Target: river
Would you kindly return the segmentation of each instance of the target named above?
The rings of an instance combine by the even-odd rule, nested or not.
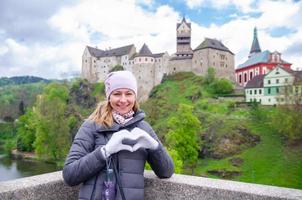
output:
[[[17,159],[17,160],[6,157],[0,152],[0,181],[5,181],[19,178],[31,176],[45,173],[52,172],[60,170],[55,164],[47,163],[39,161],[31,160]]]

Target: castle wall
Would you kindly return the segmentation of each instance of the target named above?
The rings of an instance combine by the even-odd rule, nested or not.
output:
[[[154,76],[155,72],[154,63],[150,63],[152,62],[148,63],[135,63],[132,67],[132,71],[136,78],[138,83],[138,100],[139,102],[147,100],[150,92],[154,86]],[[142,58],[141,60],[146,57],[140,57]]]
[[[167,67],[168,71],[167,69],[167,74],[173,74],[179,72],[188,72],[192,71],[192,59],[176,59],[174,60],[169,60]]]
[[[214,49],[208,48],[207,49],[203,49],[195,51],[194,52],[192,62],[192,68],[193,72],[199,75],[204,75],[207,73],[208,67],[212,67],[215,69],[215,73],[216,77],[221,78],[225,78],[233,82],[235,82],[235,78],[234,59],[234,55],[229,52]]]
[[[169,61],[170,58],[168,54],[166,53],[161,57],[155,58],[155,62],[154,69],[155,70],[154,77],[154,84],[155,86],[161,83],[162,79],[165,73],[166,75],[167,73],[167,68]]]

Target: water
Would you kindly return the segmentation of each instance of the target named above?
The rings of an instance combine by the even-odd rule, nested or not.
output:
[[[56,171],[60,170],[55,164],[47,163],[39,161],[29,160],[16,160],[6,157],[5,156],[0,154],[0,181],[5,181],[20,178],[25,177],[47,173]]]

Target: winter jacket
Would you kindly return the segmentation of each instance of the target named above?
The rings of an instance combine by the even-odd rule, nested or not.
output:
[[[159,178],[170,178],[174,172],[174,166],[171,158],[166,151],[149,124],[144,121],[145,114],[141,111],[138,111],[131,120],[124,125],[120,125],[116,123],[110,128],[98,125],[91,121],[87,120],[83,123],[75,137],[63,169],[63,177],[66,183],[71,186],[74,186],[82,183],[79,194],[79,199],[84,200],[97,200],[101,199],[103,186],[103,183],[106,177],[105,173],[106,165],[105,159],[102,154],[100,148],[108,142],[114,132],[124,129],[131,130],[136,127],[143,129],[159,142],[159,146],[156,150],[140,149],[134,152],[122,151],[112,155],[112,157],[118,169],[120,175],[121,183],[126,199],[127,200],[144,200],[144,178],[143,173],[146,160]],[[122,199],[117,185],[116,199]]]

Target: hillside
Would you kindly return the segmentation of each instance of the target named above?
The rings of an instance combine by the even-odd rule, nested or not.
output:
[[[33,83],[17,85],[8,85],[1,87],[0,88],[0,119],[4,119],[6,121],[12,121],[17,118],[24,113],[27,107],[32,107],[36,99],[36,96],[41,93],[46,84],[47,83],[39,82],[37,83]]]
[[[163,82],[152,90],[149,100],[140,106],[147,113],[147,121],[151,123],[161,140],[168,149],[174,160],[178,173],[191,174],[199,176],[237,180],[247,182],[289,187],[296,188],[302,188],[302,138],[299,125],[302,118],[301,113],[297,112],[292,113],[288,111],[284,112],[277,107],[263,107],[255,105],[246,105],[236,104],[237,99],[242,97],[231,93],[232,88],[227,80],[218,80],[209,75],[204,77],[197,76],[192,73],[180,73],[164,78]],[[35,110],[35,115],[30,111],[18,119],[17,127],[12,123],[1,123],[0,138],[0,145],[9,150],[17,147],[20,151],[40,151],[41,157],[62,163],[68,146],[63,139],[58,142],[45,138],[45,144],[40,142],[40,149],[32,144],[42,137],[69,138],[69,143],[76,133],[81,123],[94,109],[97,102],[104,99],[104,83],[91,84],[79,79],[71,82],[46,84],[42,83],[37,83],[5,86],[0,88],[0,116],[7,121],[16,119],[27,108],[31,111]],[[197,161],[193,165],[189,165],[180,159],[187,159],[173,147],[174,139],[180,141],[184,144],[192,142],[191,138],[196,139],[195,147],[199,150],[196,155]],[[52,158],[50,152],[58,151],[60,156]],[[298,130],[295,135],[289,130],[285,127],[292,127]],[[39,104],[35,104],[37,94],[41,94]],[[183,134],[176,137],[170,137],[173,132]],[[172,126],[174,122],[178,122],[178,131]],[[50,144],[54,146],[53,150],[45,150]],[[189,149],[183,148],[183,153],[190,152]],[[193,128],[195,136],[190,138]],[[45,121],[41,130],[41,120]],[[58,132],[58,127],[61,127],[63,131]],[[35,109],[31,108],[36,105]]]
[[[17,76],[15,77],[11,77],[9,78],[5,77],[1,77],[0,80],[0,87],[8,85],[18,85],[23,84],[34,83],[41,82],[48,83],[51,81],[49,80],[38,77],[32,76]]]
[[[205,84],[205,78],[200,77],[189,73],[181,73],[167,77],[163,83],[153,89],[149,100],[142,105],[148,116],[147,120],[150,122],[164,143],[167,143],[166,135],[170,130],[169,125],[169,119],[176,115],[179,104],[185,104],[193,106],[193,114],[198,118],[201,123],[201,129],[197,132],[200,140],[199,160],[193,174],[199,176],[237,180],[245,182],[257,183],[297,188],[302,188],[302,145],[298,145],[292,146],[287,144],[283,136],[274,131],[271,127],[269,123],[261,123],[253,118],[253,107],[249,106],[237,107],[233,98],[218,98],[219,94],[213,93],[213,84]],[[264,113],[273,114],[277,108],[261,108]],[[191,168],[187,168],[181,173],[192,174]]]

